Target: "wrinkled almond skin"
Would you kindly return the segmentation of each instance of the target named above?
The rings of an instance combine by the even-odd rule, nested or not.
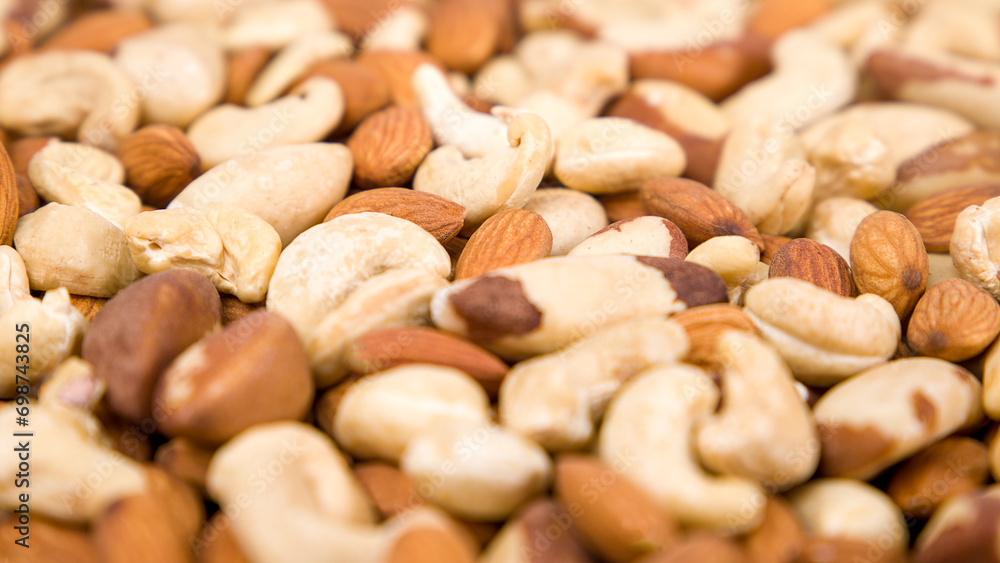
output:
[[[162,124],[153,124],[145,127],[127,136],[120,144],[117,155],[126,169],[126,183],[141,197],[143,202],[152,207],[163,208],[195,178],[199,175],[201,164],[200,158],[183,131],[175,127]]]
[[[352,130],[368,116],[389,104],[392,98],[388,83],[376,70],[358,62],[342,59],[335,59],[319,62],[312,66],[296,84],[296,86],[314,76],[326,76],[337,82],[344,96],[345,109],[343,118],[333,134],[343,134]]]
[[[919,355],[931,356],[955,362],[966,360],[977,355],[988,347],[1000,332],[1000,306],[991,295],[963,279],[951,278],[934,285],[920,298],[913,312],[906,334],[909,347]]]
[[[163,372],[154,395],[154,402],[165,414],[160,423],[161,431],[168,436],[180,436],[208,444],[221,443],[254,424],[303,418],[311,407],[314,394],[314,385],[303,345],[290,323],[277,313],[261,309],[231,324],[222,331],[206,337],[195,347],[190,348]]]
[[[889,211],[878,211],[865,218],[860,224],[851,243],[850,254],[852,273],[859,294],[872,293],[884,298],[892,305],[900,319],[907,319],[926,287],[929,270],[927,253],[919,232],[903,215]]]
[[[428,123],[420,112],[413,108],[394,106],[370,115],[361,122],[347,142],[354,158],[354,184],[364,189],[407,185],[411,182],[418,166],[433,147],[433,141]]]
[[[599,201],[603,205],[609,221],[613,223],[642,216],[648,215],[638,191],[615,194],[604,194],[596,196]]]
[[[968,437],[950,437],[916,454],[894,471],[886,490],[904,513],[919,518],[929,518],[936,508],[947,498],[972,491],[985,483],[989,477],[989,458],[987,448],[982,442]]]
[[[95,373],[107,381],[106,399],[112,410],[132,422],[141,422],[153,414],[153,393],[157,379],[170,362],[185,349],[218,327],[221,319],[221,305],[218,293],[205,276],[186,270],[170,270],[143,278],[121,291],[107,302],[91,323],[84,338],[81,357],[94,365]]]
[[[770,264],[769,277],[791,277],[800,279],[844,297],[856,297],[858,293],[848,264],[837,252],[830,247],[805,238],[800,238],[783,245],[774,255]]]
[[[699,365],[710,366],[716,366],[720,364],[721,359],[716,352],[716,344],[723,333],[729,330],[737,330],[751,334],[757,334],[757,330],[749,316],[745,314],[741,308],[727,304],[713,304],[691,308],[671,317],[683,327],[690,341],[690,350],[686,361]]]
[[[437,195],[403,188],[379,188],[357,193],[341,201],[330,210],[324,219],[324,223],[340,216],[356,213],[371,212],[382,213],[407,220],[421,227],[443,244],[453,239],[463,226],[465,215],[465,207]]]
[[[152,27],[152,23],[142,12],[125,10],[108,10],[87,13],[83,14],[45,40],[41,47],[43,49],[86,49],[111,54],[122,39],[144,32]]]
[[[546,221],[537,213],[521,209],[507,209],[489,218],[473,233],[458,260],[455,273],[456,280],[480,276],[494,270],[513,265],[535,261],[550,256],[552,245],[552,233]]]
[[[19,214],[19,207],[18,186],[13,165],[4,146],[0,144],[0,245],[12,245]]]
[[[246,47],[229,55],[226,73],[226,87],[225,102],[240,105],[245,105],[245,97],[256,77],[267,63],[271,55],[268,49],[262,46]]]
[[[425,502],[404,473],[395,466],[382,462],[366,462],[357,464],[354,468],[354,473],[358,481],[382,518],[390,518],[408,510],[421,506]]]
[[[1000,183],[984,183],[954,188],[937,193],[918,202],[906,212],[906,216],[918,230],[928,252],[949,252],[952,235],[958,215],[966,208],[972,205],[983,205],[987,200],[1000,196]]]
[[[681,178],[656,178],[645,181],[640,191],[643,204],[650,213],[669,219],[679,227],[689,241],[689,246],[693,248],[711,238],[718,236],[736,235],[745,237],[757,244],[763,250],[764,244],[760,234],[744,212],[722,196],[701,183]]]

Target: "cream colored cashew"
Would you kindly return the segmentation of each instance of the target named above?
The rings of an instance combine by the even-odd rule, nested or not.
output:
[[[466,158],[480,158],[511,146],[511,140],[508,124],[499,117],[479,112],[468,106],[458,95],[443,72],[430,64],[422,64],[414,72],[412,78],[413,90],[422,113],[429,124],[435,142],[440,146],[452,147],[458,151]]]
[[[856,0],[851,2],[840,2],[834,7],[809,25],[805,27],[830,43],[838,45],[845,50],[852,51],[852,58],[857,62],[863,62],[864,58],[854,56],[852,48],[858,43],[868,30],[880,21],[885,21],[892,16],[885,0]]]
[[[235,295],[243,302],[254,303],[264,300],[269,282],[282,248],[280,236],[269,224],[251,213],[228,203],[212,203],[199,207],[185,207],[141,213],[130,219],[125,226],[125,233],[132,259],[140,271],[150,274],[176,268],[189,269],[205,275],[219,291]]]
[[[132,261],[124,234],[120,229],[99,215],[85,208],[54,203],[49,203],[36,211],[20,218],[14,237],[15,245],[25,263],[32,290],[47,290],[64,287],[75,294],[103,297],[110,297],[139,278],[141,274]]]
[[[297,39],[282,49],[260,72],[254,80],[246,94],[245,99],[248,106],[255,107],[271,101],[278,97],[284,92],[298,79],[305,74],[314,63],[328,59],[348,57],[354,52],[353,44],[350,39],[342,33],[334,31],[320,31]]]
[[[91,413],[99,404],[106,390],[106,383],[103,378],[95,374],[93,365],[75,356],[65,358],[38,389],[38,403],[47,409],[64,409]]]
[[[754,118],[736,124],[724,144],[714,183],[715,190],[745,211],[750,219],[761,232],[769,234],[782,234],[793,228],[807,212],[815,182],[815,169],[806,162],[801,140],[777,122]]]
[[[451,367],[420,364],[408,364],[366,376],[350,386],[339,403],[333,423],[334,437],[338,444],[352,455],[363,458],[378,458],[396,463],[411,440],[439,426],[465,422],[484,424],[490,420],[490,401],[481,385],[466,374]]]
[[[624,467],[624,474],[643,489],[664,510],[676,516],[682,524],[737,533],[754,529],[762,519],[764,503],[754,499],[763,498],[764,492],[753,480],[729,475],[710,475],[703,470],[693,452],[693,430],[713,413],[719,400],[718,388],[700,369],[682,364],[661,364],[647,369],[624,386],[612,400],[605,415],[599,437],[598,449],[600,457],[607,463]]]
[[[684,258],[687,254],[688,243],[680,229],[668,220],[653,216],[642,216],[636,218],[620,221],[590,236],[567,253],[568,256],[576,256],[602,254],[627,254],[679,258]]]
[[[414,190],[436,194],[466,207],[465,231],[470,232],[492,215],[505,209],[522,207],[540,183],[553,153],[553,144],[548,127],[539,117],[532,114],[520,114],[511,121],[507,133],[509,146],[491,151],[483,157],[466,160],[458,149],[452,146],[442,146],[427,155],[417,170],[413,182]]]
[[[502,424],[507,428],[535,441],[550,451],[578,450],[586,447],[594,437],[597,421],[601,418],[608,403],[623,384],[636,373],[656,363],[678,361],[686,356],[689,346],[687,335],[678,323],[661,318],[642,318],[605,327],[560,351],[526,360],[514,366],[505,377],[500,387],[498,414]]]
[[[346,359],[343,355],[349,343],[366,333],[379,328],[396,325],[423,325],[429,323],[430,315],[429,307],[431,299],[436,292],[448,286],[447,279],[421,268],[404,268],[390,270],[372,277],[347,297],[336,309],[325,316],[306,341],[306,349],[319,387],[330,385],[347,375]]]
[[[531,194],[523,209],[535,212],[543,217],[551,230],[553,238],[551,256],[563,256],[588,238],[608,226],[609,222],[604,208],[598,200],[588,194],[574,190],[557,188],[539,188]]]
[[[951,240],[950,253],[955,266],[965,279],[1000,299],[1000,222],[1000,198],[993,198],[980,205],[969,206],[958,215]]]
[[[745,296],[745,310],[762,334],[778,351],[799,380],[809,385],[828,386],[871,367],[885,362],[895,353],[901,334],[899,319],[889,303],[880,297],[868,293],[855,299],[841,297],[802,280],[781,277],[765,280],[751,288]]]
[[[983,415],[981,385],[973,375],[956,365],[935,358],[908,358],[893,361],[869,369],[835,386],[822,396],[813,409],[823,444],[821,471],[826,475],[870,479],[890,466],[960,429],[977,427]]]
[[[696,431],[695,443],[701,460],[707,468],[719,474],[740,476],[755,480],[770,490],[786,490],[807,480],[812,476],[819,462],[820,448],[816,426],[808,406],[800,397],[791,373],[777,352],[758,337],[734,330],[722,334],[716,345],[716,353],[722,362],[722,406],[719,412],[707,419]]]
[[[862,481],[833,478],[815,480],[791,492],[788,498],[807,533],[816,538],[829,539],[845,539],[876,546],[880,554],[892,551],[905,552],[909,544],[909,535],[907,526],[901,510],[886,493]]]
[[[512,55],[500,55],[489,60],[480,69],[475,76],[473,84],[473,92],[479,97],[492,100],[505,106],[515,106],[535,90],[535,78],[519,57]],[[519,43],[520,47],[533,35],[528,35]]]
[[[813,210],[806,235],[810,239],[833,248],[846,261],[850,262],[850,246],[858,226],[864,218],[879,210],[876,206],[862,199],[847,197],[833,197],[819,202]]]
[[[329,11],[319,0],[285,0],[278,2],[250,2],[237,5],[234,13],[223,31],[222,40],[224,46],[232,51],[255,46],[263,46],[273,50],[278,50],[298,38],[313,32],[333,29],[334,23]]]
[[[24,55],[11,60],[0,72],[0,126],[27,135],[41,135],[76,136],[81,142],[114,151],[121,139],[134,130],[139,121],[141,91],[123,71],[105,54],[83,50],[54,50]]]
[[[602,117],[587,120],[567,130],[558,138],[554,169],[555,176],[565,185],[573,189],[595,194],[614,193],[637,190],[645,180],[656,177],[677,176],[685,169],[687,162],[685,152],[672,137],[630,119],[613,117]]]
[[[353,159],[350,150],[342,144],[324,143],[310,143],[273,147],[223,162],[195,179],[170,202],[168,209],[190,206],[198,207],[213,202],[230,203],[256,215],[271,225],[278,233],[286,246],[303,231],[321,222],[325,215],[346,193],[352,173]]]
[[[203,114],[191,124],[187,132],[188,138],[200,156],[203,167],[212,167],[231,158],[250,156],[271,147],[319,141],[332,131],[341,121],[345,107],[344,96],[338,84],[332,79],[318,76],[308,79],[286,95],[271,102],[254,108],[247,108],[230,104],[218,105]]]
[[[139,195],[124,185],[88,174],[91,170],[103,172],[105,176],[117,176],[123,167],[114,156],[92,147],[53,140],[31,157],[28,170],[29,178],[38,195],[48,201],[85,208],[96,213],[120,229],[128,219],[141,211],[142,203]],[[64,163],[74,161],[82,162],[79,168]],[[79,153],[73,154],[76,149]]]
[[[113,3],[116,7],[130,9],[146,9],[153,17],[154,21],[163,22],[183,22],[199,24],[218,34],[218,29],[231,15],[236,6],[232,4],[216,4],[206,3],[201,0],[114,0]]]
[[[550,459],[543,449],[533,442],[498,426],[481,423],[455,421],[449,424],[439,425],[411,439],[401,457],[400,467],[413,483],[419,494],[458,517],[476,521],[494,521],[504,519],[526,500],[546,489],[552,471]]]
[[[755,243],[742,236],[720,236],[709,239],[692,250],[685,259],[690,262],[702,265],[721,275],[728,288],[734,288],[744,283],[755,270],[760,260],[760,251]]]
[[[374,29],[363,37],[361,44],[361,51],[418,51],[425,37],[429,24],[428,17],[425,11],[417,7],[408,5],[401,5],[379,21]]]
[[[739,0],[712,0],[697,2],[663,2],[649,1],[631,2],[625,5],[608,0],[594,2],[601,5],[591,17],[596,18],[594,25],[598,30],[598,37],[624,46],[631,53],[647,51],[686,51],[704,43],[706,34],[716,41],[736,40],[742,35],[746,20],[749,5]]]

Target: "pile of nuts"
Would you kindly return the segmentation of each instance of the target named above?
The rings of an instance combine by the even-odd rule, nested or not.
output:
[[[5,561],[96,563],[585,563],[936,563],[1000,561],[1000,416],[1000,0],[0,0],[0,555]]]

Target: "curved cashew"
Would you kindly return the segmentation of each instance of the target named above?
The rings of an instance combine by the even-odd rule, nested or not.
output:
[[[548,127],[541,118],[532,114],[520,114],[511,121],[507,131],[508,147],[491,151],[483,157],[466,160],[458,149],[452,146],[441,147],[428,154],[416,172],[413,182],[414,190],[429,192],[463,205],[466,209],[465,231],[470,231],[494,214],[505,209],[522,207],[540,183],[553,153],[553,144]]]
[[[375,28],[370,33],[366,33],[361,42],[361,50],[366,51],[384,50],[389,51],[418,51],[424,39],[429,25],[429,19],[426,11],[412,5],[402,5],[393,10],[384,18],[379,20]]]
[[[74,135],[82,142],[113,151],[122,139],[134,130],[140,118],[139,91],[128,76],[105,54],[83,50],[65,51],[55,50],[22,56],[11,60],[0,72],[0,126],[23,134],[40,136],[49,135],[67,136]]]
[[[667,257],[682,259],[687,256],[688,242],[679,227],[667,219],[653,216],[642,216],[619,221],[595,233],[570,250],[566,255],[571,256],[602,254],[626,254]]]
[[[1000,197],[990,199],[980,206],[974,205],[963,210],[957,217],[951,240],[950,252],[955,265],[963,278],[990,293],[995,297],[1000,298],[1000,238]]]
[[[233,51],[255,46],[263,46],[272,50],[276,50],[309,33],[333,29],[334,21],[328,9],[318,0],[286,0],[279,2],[257,2],[238,4],[234,13],[222,33],[222,42],[228,50]]]
[[[905,552],[909,544],[909,535],[907,526],[901,510],[886,493],[864,482],[851,479],[832,478],[815,480],[791,492],[788,498],[804,527],[812,536],[825,539],[842,539],[853,540],[866,544],[876,544],[879,550]]]
[[[262,105],[278,97],[285,91],[315,63],[326,59],[349,57],[353,52],[353,43],[346,35],[335,31],[322,31],[299,38],[281,50],[260,72],[254,80],[245,96],[246,104],[251,107]]]
[[[808,406],[800,397],[791,373],[776,351],[757,337],[737,330],[722,333],[716,345],[716,354],[722,365],[722,408],[697,429],[695,441],[701,459],[707,468],[719,474],[743,476],[757,481],[770,490],[784,490],[804,482],[812,476],[819,462],[820,450],[817,430]]]
[[[187,132],[188,137],[201,159],[204,168],[209,168],[234,157],[252,156],[261,151],[274,146],[313,142],[321,140],[339,124],[343,116],[345,105],[343,92],[337,82],[326,77],[318,76],[307,80],[284,96],[264,105],[252,109],[230,104],[218,105],[203,114],[193,122]]]
[[[608,226],[608,219],[604,208],[598,200],[588,194],[574,190],[557,188],[538,188],[530,195],[523,209],[537,213],[545,220],[549,227],[553,237],[551,256],[563,256],[588,238]]]
[[[714,383],[698,368],[681,364],[663,364],[645,370],[622,388],[609,404],[600,432],[598,448],[600,456],[606,463],[624,467],[624,474],[647,492],[659,506],[673,514],[685,525],[727,530],[737,533],[754,529],[763,518],[764,492],[750,479],[729,475],[715,476],[707,474],[693,455],[693,428],[711,416],[719,400],[719,393]]]
[[[828,386],[873,366],[883,363],[895,354],[901,334],[899,319],[891,305],[880,297],[868,294],[852,299],[840,296],[804,281],[793,278],[773,278],[761,282],[749,290],[745,297],[745,310],[765,338],[775,346],[798,379],[809,385]]]
[[[597,420],[602,416],[608,403],[622,385],[637,373],[655,363],[678,361],[686,356],[689,345],[687,335],[679,324],[669,320],[656,318],[643,318],[606,327],[558,352],[526,360],[514,366],[505,377],[500,387],[498,415],[504,426],[535,441],[550,451],[573,450],[584,448],[593,437]]]
[[[833,197],[820,202],[814,207],[806,235],[810,239],[833,248],[845,260],[849,262],[850,258],[850,247],[856,231],[862,220],[878,210],[876,206],[862,199],[847,197]]]
[[[328,143],[310,143],[273,147],[224,162],[198,177],[182,190],[168,205],[168,210],[186,206],[200,206],[213,202],[230,203],[256,215],[271,225],[279,233],[283,245],[287,245],[299,234],[322,221],[325,215],[346,193],[352,173],[353,159],[350,151],[345,145]]]
[[[479,112],[469,107],[455,92],[447,77],[443,72],[432,65],[426,63],[419,66],[412,75],[413,90],[418,104],[431,129],[435,141],[438,145],[452,147],[460,152],[466,158],[480,158],[510,146],[511,140],[508,124],[499,117]]]
[[[281,238],[271,226],[253,214],[232,205],[223,203],[213,203],[198,207],[185,207],[141,213],[130,219],[125,226],[125,233],[132,259],[140,271],[150,274],[174,268],[190,269],[206,276],[219,291],[236,295],[241,301],[251,303],[262,301],[267,293],[267,287],[281,251]]]

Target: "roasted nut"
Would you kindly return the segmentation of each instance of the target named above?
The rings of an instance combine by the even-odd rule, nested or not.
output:
[[[878,295],[890,302],[900,319],[906,319],[925,290],[929,268],[927,254],[918,231],[903,215],[887,211],[879,211],[863,219],[858,227],[850,246],[850,259],[853,277],[859,293]]]
[[[363,189],[406,185],[412,180],[418,167],[433,147],[431,130],[423,116],[416,109],[399,106],[393,106],[366,117],[356,129],[347,143],[353,155],[355,163],[354,182]]]
[[[714,237],[733,235],[743,236],[763,248],[763,242],[759,233],[744,211],[711,189],[697,182],[680,178],[672,179],[652,179],[645,182],[640,191],[643,204],[651,213],[667,218],[678,226],[687,238],[692,248]]]
[[[955,266],[965,279],[988,292],[995,297],[1000,297],[1000,283],[998,261],[995,257],[1000,251],[1000,244],[997,245],[994,225],[1000,216],[997,212],[1000,207],[1000,196],[986,201],[982,206],[974,205],[962,211],[956,219],[954,232],[951,241],[951,255]]]
[[[347,36],[336,31],[325,30],[303,35],[287,45],[279,52],[259,71],[245,95],[246,106],[255,107],[274,100],[293,85],[299,77],[306,73],[313,64],[323,60],[347,57],[353,53],[353,45]]]
[[[445,244],[457,235],[464,222],[465,211],[462,206],[436,195],[399,188],[379,188],[354,194],[334,206],[324,218],[324,222],[347,214],[367,212],[377,212],[408,220],[421,227],[437,239],[440,243]]]
[[[634,191],[615,194],[607,194],[596,197],[604,208],[608,219],[612,222],[616,222],[639,217],[649,215],[648,211],[644,207],[638,191]]]
[[[154,124],[144,127],[124,138],[116,154],[126,169],[126,183],[141,197],[143,202],[154,207],[163,208],[195,178],[199,175],[201,168],[201,161],[193,146],[181,130],[171,126]]]
[[[593,234],[571,250],[567,255],[572,256],[602,254],[627,254],[682,259],[688,255],[688,242],[678,226],[666,219],[646,215],[619,221]]]
[[[722,359],[717,347],[718,340],[726,331],[733,330],[742,331],[752,335],[758,333],[751,319],[738,307],[726,304],[694,306],[670,318],[675,321],[684,328],[690,343],[690,351],[685,361],[707,367],[718,367]]]
[[[952,236],[958,215],[969,206],[982,206],[989,200],[1000,196],[1000,183],[983,183],[944,190],[919,201],[907,211],[906,216],[920,233],[928,252],[949,252]]]
[[[856,297],[858,293],[850,268],[844,258],[831,248],[808,239],[794,239],[783,246],[774,255],[770,263],[769,278],[782,277],[792,277],[806,281],[843,297]]]
[[[167,473],[187,483],[204,493],[207,470],[214,451],[204,447],[184,438],[174,438],[157,448],[153,462]]]
[[[226,75],[225,102],[238,105],[245,105],[245,96],[259,72],[267,63],[272,53],[265,47],[256,45],[241,49],[229,54],[226,67]]]
[[[786,500],[781,497],[770,497],[767,501],[764,518],[759,528],[747,536],[744,544],[746,556],[750,563],[787,563],[793,561],[804,549],[806,542],[805,532],[798,516],[793,510]]]
[[[261,45],[273,50],[283,47],[305,34],[331,29],[334,23],[332,15],[321,3],[315,0],[289,0],[278,5],[269,3],[257,4],[239,4],[234,7],[226,6],[234,12],[228,18],[221,39],[227,49],[232,50]]]
[[[532,193],[522,208],[540,214],[548,225],[553,237],[551,256],[563,256],[588,237],[608,226],[608,219],[601,204],[590,195],[575,190],[552,188],[541,188]]]
[[[24,214],[19,212],[20,203],[19,198],[20,190],[18,184],[18,180],[12,163],[4,146],[0,143],[0,245],[11,245],[19,216]]]
[[[992,296],[968,282],[958,279],[948,279],[929,288],[917,303],[907,329],[907,344],[919,355],[936,357],[954,362],[962,361],[977,355],[988,347],[1000,332],[1000,307]]]
[[[508,132],[509,126],[501,117],[476,111],[465,103],[454,89],[443,71],[430,64],[423,63],[413,72],[412,85],[420,109],[431,131],[435,142],[440,146],[448,146],[458,150],[464,158],[481,158],[495,151],[517,145],[511,145]],[[546,123],[545,130],[548,134],[545,142],[551,144],[552,134]],[[544,154],[546,166],[553,155],[551,149]]]
[[[981,441],[964,437],[953,437],[941,441],[918,453],[905,462],[894,472],[886,490],[905,514],[927,519],[938,507],[949,498],[969,492],[983,485],[990,475],[987,448]]]

